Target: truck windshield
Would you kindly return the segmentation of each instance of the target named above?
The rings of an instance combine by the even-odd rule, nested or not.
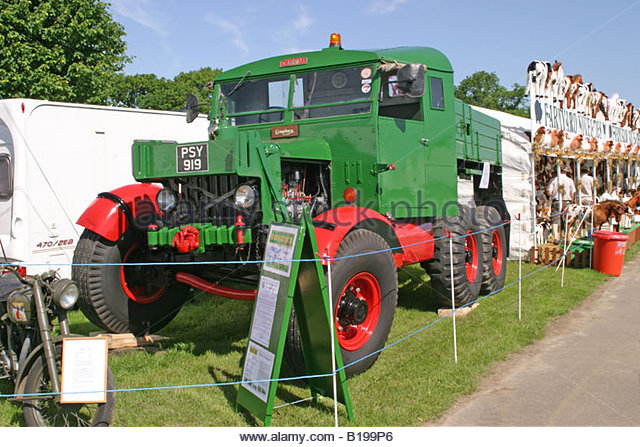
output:
[[[242,125],[281,122],[285,120],[285,110],[293,110],[293,120],[299,120],[367,113],[371,111],[371,97],[373,70],[371,66],[361,66],[312,72],[287,76],[245,81],[238,86],[238,82],[225,83],[220,85],[221,100],[226,102],[227,113],[230,125]],[[291,83],[293,83],[292,102],[289,106]]]
[[[246,81],[229,96],[238,82],[222,84],[220,90],[223,97],[227,98],[227,111],[231,125],[242,125],[284,121],[284,110],[288,101],[290,80],[289,76],[275,78]]]
[[[294,120],[366,113],[370,113],[371,109],[372,68],[368,66],[361,66],[300,74],[296,76],[293,95]]]

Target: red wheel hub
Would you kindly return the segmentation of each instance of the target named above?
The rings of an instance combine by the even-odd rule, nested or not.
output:
[[[143,261],[137,251],[139,244],[136,242],[127,252],[123,258],[120,273],[121,284],[124,292],[130,299],[140,304],[149,304],[158,300],[167,290],[167,286],[160,286],[152,284],[152,281],[158,272],[152,267],[147,267],[136,265],[126,266],[126,262],[137,263]]]
[[[465,269],[467,278],[469,283],[475,282],[478,273],[479,259],[478,247],[476,237],[473,232],[469,231],[465,239]]]
[[[340,293],[340,298],[335,308],[335,322],[339,344],[344,350],[353,351],[359,349],[365,345],[373,333],[379,319],[381,302],[381,293],[379,283],[373,275],[367,272],[360,272],[350,279]]]
[[[499,232],[495,230],[492,237],[492,265],[494,274],[497,276],[501,273],[502,269],[503,261],[503,250],[502,241],[500,237]]]

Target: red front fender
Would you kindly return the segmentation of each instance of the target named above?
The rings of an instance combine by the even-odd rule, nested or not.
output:
[[[374,219],[379,221],[389,227],[391,227],[391,223],[386,217],[371,209],[352,206],[345,206],[329,210],[315,217],[314,221],[316,225],[315,232],[320,255],[334,257],[342,240],[357,224],[366,220]]]
[[[392,249],[397,249],[392,252],[397,268],[407,265],[428,260],[433,256],[434,247],[431,224],[416,225],[408,223],[399,223],[393,222],[374,210],[352,206],[346,206],[329,210],[315,217],[313,221],[316,225],[315,232],[320,256],[335,257],[339,246],[346,235],[355,227],[368,229],[381,235],[387,242]]]
[[[111,241],[117,241],[128,227],[129,223],[123,211],[119,205],[113,201],[105,198],[97,197],[90,205],[80,217],[77,222],[77,224]],[[157,213],[156,195],[161,188],[155,185],[144,183],[138,183],[121,187],[111,191],[110,192],[123,200],[131,210],[134,217],[138,216],[143,212],[150,212],[149,204],[153,204],[153,210]]]

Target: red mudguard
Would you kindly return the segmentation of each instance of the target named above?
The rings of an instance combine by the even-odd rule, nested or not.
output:
[[[116,241],[122,236],[128,227],[129,223],[122,208],[112,200],[97,197],[79,218],[77,224],[87,229],[92,231],[110,241]],[[123,200],[132,212],[132,216],[137,216],[137,210],[143,200],[146,204],[152,203],[157,212],[156,196],[161,187],[151,184],[141,183],[124,186],[116,189],[110,192]]]
[[[410,223],[403,223],[393,222],[374,210],[352,206],[346,206],[329,210],[314,218],[316,225],[315,232],[319,250],[319,255],[324,256],[335,257],[339,246],[345,236],[358,224],[364,221],[376,220],[392,229],[398,241],[392,248],[401,248],[401,252],[393,252],[395,263],[398,268],[408,265],[428,260],[432,258],[434,250],[433,238],[430,224],[415,225]],[[361,227],[367,229],[366,225]]]

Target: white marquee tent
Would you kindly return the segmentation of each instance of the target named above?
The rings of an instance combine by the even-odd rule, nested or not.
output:
[[[532,176],[531,155],[532,147],[530,138],[531,126],[531,120],[502,112],[473,106],[477,110],[499,120],[501,124],[503,160],[503,195],[509,212],[512,218],[510,248],[510,259],[517,259],[520,254],[526,259],[528,249],[534,245],[534,224],[532,211]],[[459,201],[465,204],[469,204],[473,196],[473,187],[470,181],[460,180],[458,189]],[[520,222],[516,219],[520,215]]]

